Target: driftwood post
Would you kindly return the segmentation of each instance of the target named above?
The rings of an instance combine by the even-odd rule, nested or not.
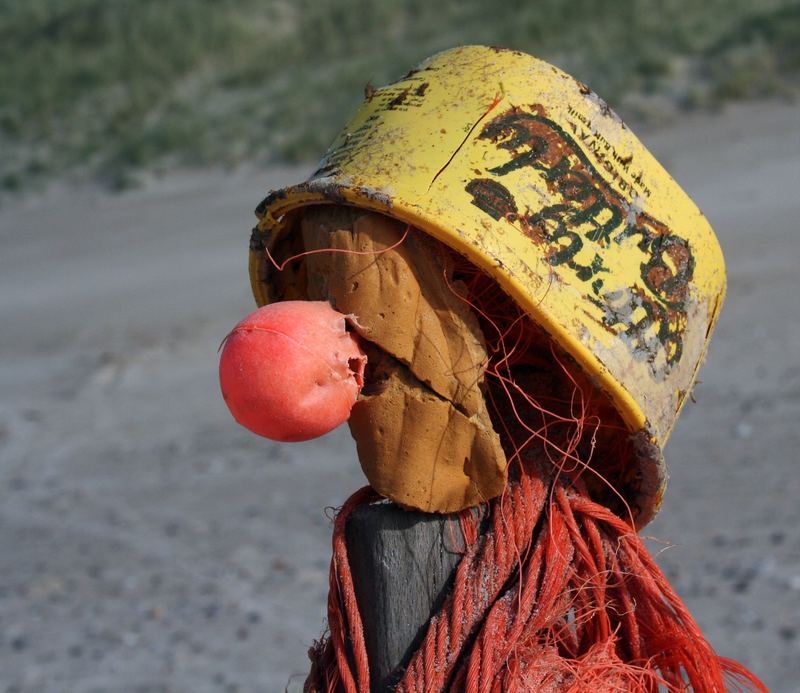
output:
[[[371,677],[371,693],[390,691],[399,679],[411,656],[424,637],[429,619],[437,611],[446,595],[463,550],[463,538],[456,515],[439,515],[407,511],[389,502],[358,507],[348,519],[346,530],[346,540],[356,594],[363,623]]]

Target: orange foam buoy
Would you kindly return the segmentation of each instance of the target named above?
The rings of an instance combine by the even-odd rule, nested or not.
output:
[[[362,386],[366,358],[353,334],[347,330],[346,316],[333,309],[329,303],[322,301],[284,301],[259,308],[237,324],[226,339],[221,354],[219,371],[222,394],[236,421],[253,432],[273,440],[288,442],[304,441],[323,435],[348,419]]]

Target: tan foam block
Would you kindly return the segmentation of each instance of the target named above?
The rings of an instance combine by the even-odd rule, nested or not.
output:
[[[361,465],[370,483],[377,491],[403,506],[430,512],[452,512],[476,505],[501,493],[506,481],[505,456],[498,455],[499,439],[494,431],[485,427],[474,417],[468,418],[454,408],[451,403],[424,389],[399,368],[391,374],[380,394],[359,400],[354,407],[349,423],[356,442]]]
[[[309,296],[327,299],[341,312],[355,314],[360,326],[357,331],[407,366],[415,376],[468,415],[478,413],[484,406],[480,388],[486,356],[481,330],[468,305],[456,295],[462,285],[444,280],[451,261],[437,243],[419,231],[411,230],[399,246],[385,253],[403,239],[406,227],[396,220],[361,210],[323,207],[306,213],[301,224],[306,249],[329,248],[360,252],[321,253],[307,256]]]
[[[506,459],[498,436],[494,431],[482,390],[486,353],[482,332],[468,305],[457,296],[463,287],[449,279],[451,256],[428,236],[381,215],[345,207],[321,207],[305,211],[301,226],[305,250],[337,249],[345,252],[321,252],[305,256],[308,299],[329,301],[341,312],[356,316],[355,330],[366,340],[364,345],[370,360],[367,375],[371,379],[353,410],[350,423],[364,473],[376,490],[402,505],[427,511],[450,512],[479,503],[502,492],[506,476]]]

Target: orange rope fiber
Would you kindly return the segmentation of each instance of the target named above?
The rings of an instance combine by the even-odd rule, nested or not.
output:
[[[548,693],[694,691],[703,693],[768,689],[740,664],[718,657],[638,536],[627,523],[588,497],[581,487],[563,480],[547,483],[548,473],[541,465],[526,462],[505,497],[488,503],[489,528],[468,546],[456,572],[453,588],[439,612],[431,619],[423,643],[411,659],[396,689],[405,693],[539,691]],[[316,661],[304,690],[354,693],[370,691],[366,647],[347,556],[345,529],[347,519],[356,506],[378,499],[370,487],[363,488],[349,499],[335,520],[328,612],[330,637],[315,650]],[[465,511],[460,517],[476,534],[481,515]],[[353,653],[352,667],[347,652],[347,641]]]

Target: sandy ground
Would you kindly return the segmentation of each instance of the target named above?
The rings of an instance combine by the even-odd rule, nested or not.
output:
[[[236,427],[217,392],[216,349],[229,328],[252,307],[244,264],[252,210],[267,189],[302,178],[302,170],[177,175],[147,189],[119,196],[63,188],[4,204],[0,216],[0,692],[262,691],[301,690],[308,644],[322,631],[331,528],[325,507],[338,505],[363,482],[346,429],[313,443],[282,446],[259,439]],[[800,133],[800,106],[740,106],[717,116],[695,117],[644,139],[707,213],[723,244],[729,264],[730,292],[693,404],[684,413],[667,451],[672,476],[664,511],[648,529],[661,563],[719,651],[752,667],[774,691],[800,691],[800,479],[796,458],[800,441],[800,227]]]

